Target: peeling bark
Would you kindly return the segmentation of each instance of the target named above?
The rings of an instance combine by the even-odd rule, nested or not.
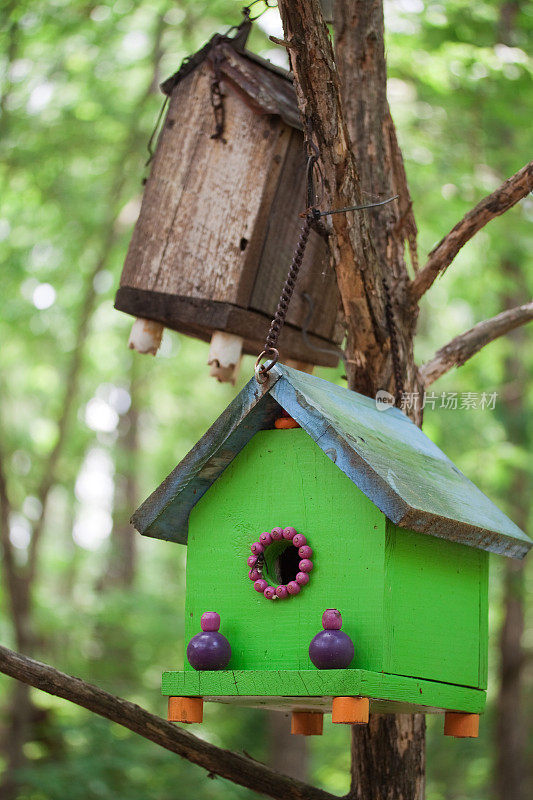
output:
[[[342,111],[340,85],[328,31],[322,17],[318,0],[281,0],[279,7],[292,66],[299,107],[304,126],[319,149],[324,182],[323,208],[340,208],[365,202],[353,152]],[[390,277],[391,271],[385,259],[379,257],[372,240],[369,217],[372,212],[338,214],[331,216],[330,245],[345,314],[348,339],[347,375],[350,387],[368,396],[375,396],[377,389],[393,389],[393,383],[389,336],[385,315],[385,295],[382,282],[384,277]],[[404,367],[411,359],[408,343],[400,357]],[[402,335],[400,344],[402,351],[407,341]]]

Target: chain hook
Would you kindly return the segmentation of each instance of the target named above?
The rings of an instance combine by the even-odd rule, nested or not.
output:
[[[257,382],[264,385],[268,378],[268,372],[272,369],[279,359],[279,353],[277,349],[273,347],[266,347],[259,355],[255,363],[254,372]],[[269,358],[268,362],[264,364],[260,363],[263,358]]]

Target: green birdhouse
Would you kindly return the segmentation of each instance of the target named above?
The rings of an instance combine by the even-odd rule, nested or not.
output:
[[[273,367],[264,385],[253,378],[186,457],[135,514],[132,521],[142,534],[187,545],[186,633],[187,657],[184,669],[164,671],[162,692],[169,697],[169,720],[187,722],[201,721],[203,700],[291,711],[293,733],[321,733],[323,713],[332,712],[334,723],[367,723],[369,713],[446,713],[445,734],[475,737],[487,687],[488,552],[522,559],[533,543],[398,409],[379,410],[374,400],[279,364]]]

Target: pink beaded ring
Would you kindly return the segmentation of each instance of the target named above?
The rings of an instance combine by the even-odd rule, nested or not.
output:
[[[314,550],[307,544],[306,536],[298,533],[293,527],[280,528],[276,527],[269,532],[260,533],[259,540],[250,545],[252,555],[247,558],[248,577],[253,582],[255,590],[269,600],[286,599],[298,594],[310,581],[310,573],[313,568],[313,562],[310,560]],[[283,539],[292,544],[298,551],[300,559],[297,573],[294,579],[285,585],[271,586],[263,577],[264,555],[270,545]]]

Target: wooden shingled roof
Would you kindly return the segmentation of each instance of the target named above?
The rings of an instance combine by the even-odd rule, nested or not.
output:
[[[197,444],[152,495],[145,501],[132,518],[132,523],[144,535],[182,543],[187,541],[189,515],[195,504],[257,431],[272,427],[280,406],[292,416],[324,452],[392,522],[401,527],[509,556],[522,558],[533,543],[503,512],[467,478],[427,436],[397,408],[377,409],[375,401],[311,375],[277,364],[270,370],[268,382],[260,386],[253,377]]]
[[[216,35],[199,51],[185,61],[177,72],[162,83],[161,88],[165,94],[170,95],[177,83],[203,62],[207,62],[214,71],[216,63],[217,73],[226,86],[234,90],[249,107],[258,114],[269,114],[280,116],[286,123],[295,128],[302,129],[294,87],[287,71],[256,55],[239,46],[237,41],[224,36]]]

